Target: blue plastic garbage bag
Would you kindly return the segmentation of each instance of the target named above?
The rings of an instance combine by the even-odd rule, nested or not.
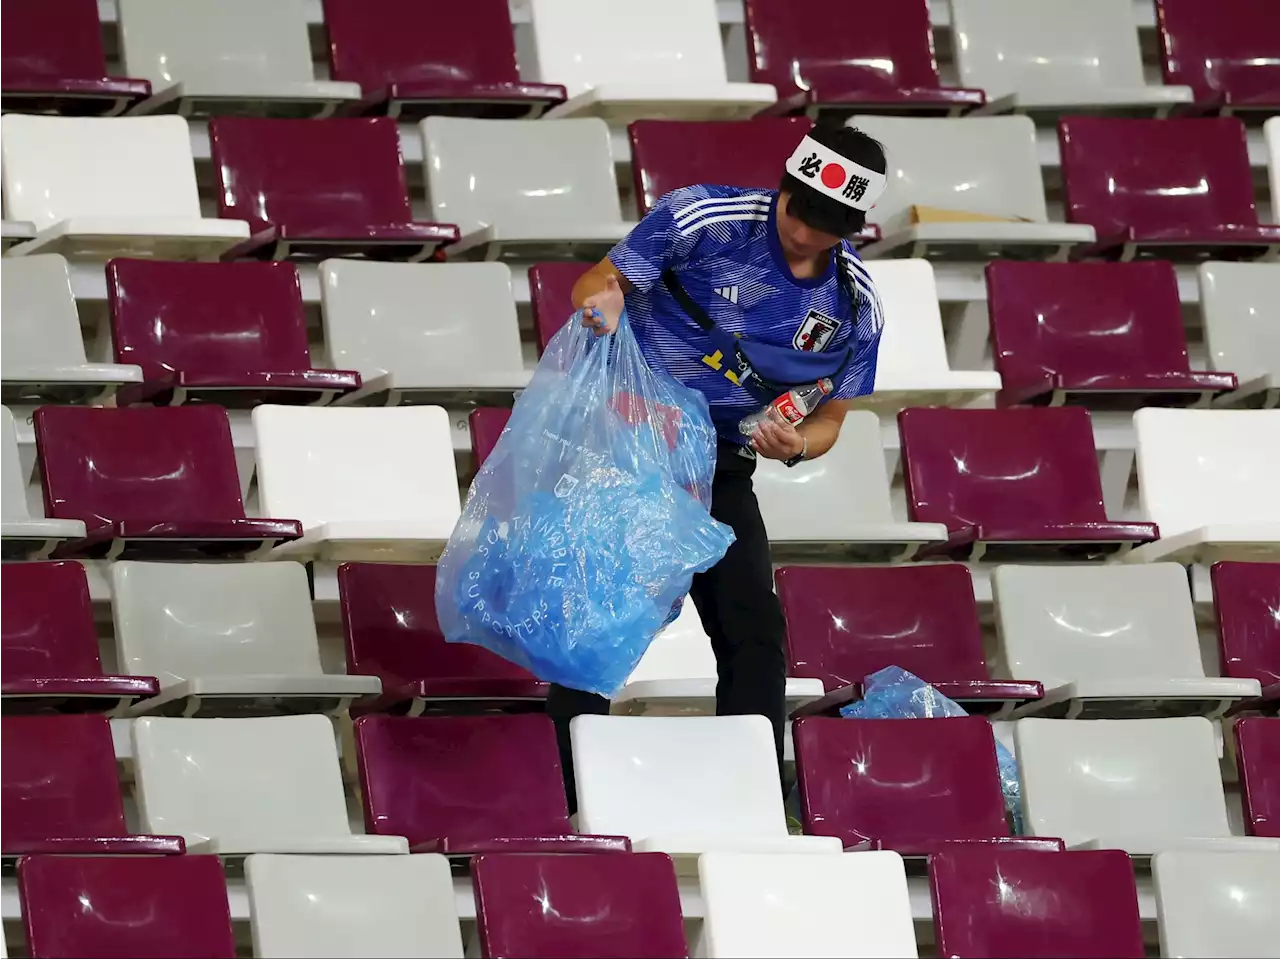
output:
[[[910,672],[890,665],[864,678],[863,698],[840,709],[844,718],[880,719],[952,718],[968,715],[962,707]],[[997,739],[995,745],[1006,811],[1011,818],[1014,834],[1023,835],[1023,829],[1017,761]]]
[[[483,646],[546,681],[611,696],[620,689],[657,633],[677,616],[694,574],[715,565],[733,540],[733,532],[708,514],[716,439],[705,397],[647,366],[625,314],[615,334],[600,337],[582,327],[578,313],[552,339],[498,442],[472,484],[463,512],[438,566],[436,594],[437,615],[446,640]]]

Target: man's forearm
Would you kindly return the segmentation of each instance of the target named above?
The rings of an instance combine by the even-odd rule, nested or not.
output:
[[[798,430],[807,442],[805,455],[806,459],[815,459],[827,453],[834,445],[838,438],[842,424],[849,407],[848,400],[832,400],[822,405],[809,418],[799,425]]]

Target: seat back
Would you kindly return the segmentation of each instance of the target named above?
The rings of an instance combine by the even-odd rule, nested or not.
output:
[[[1203,717],[1070,721],[1047,719],[1022,719],[1014,727],[1026,828],[1030,835],[1061,837],[1068,847],[1096,838],[1119,835],[1135,837],[1153,849],[1183,837],[1220,838],[1230,835],[1214,733],[1211,722]]]
[[[262,508],[268,511],[287,507],[306,529],[334,521],[396,521],[416,525],[415,534],[447,538],[461,512],[449,417],[443,408],[430,406],[397,408],[331,409],[261,406],[254,409],[252,419],[257,439],[257,474]]]
[[[445,959],[462,959],[464,954],[449,863],[443,856],[292,856],[257,854],[245,858],[244,872],[249,904],[254,955],[263,959],[305,956],[361,957],[374,954],[389,956],[436,956]]]
[[[518,373],[524,369],[518,322],[508,266],[500,263],[403,264],[330,259],[320,266],[324,335],[332,363],[344,368],[358,370],[365,378],[391,372],[402,387],[468,383],[468,373],[482,381],[487,374]]]
[[[50,2],[7,4],[4,17],[5,39],[0,66],[0,76],[5,87],[13,83],[29,83],[42,80],[57,81],[76,79],[99,80],[107,74],[97,0],[50,0]]]
[[[805,117],[756,117],[748,120],[730,121],[704,121],[636,120],[628,126],[636,200],[641,216],[647,214],[662,197],[673,190],[696,184],[711,184],[767,190],[777,189],[785,162],[812,126],[812,122]]]
[[[688,956],[674,865],[664,853],[634,853],[622,855],[482,855],[472,861],[480,952],[488,956],[648,956],[675,959]],[[554,909],[528,908],[529,901],[555,902]]]
[[[1143,565],[1069,566],[998,566],[991,576],[997,624],[1006,665],[1012,677],[1041,679],[1047,687],[1076,680],[1166,678],[1195,679],[1204,677],[1191,593],[1185,570],[1174,562]]]
[[[511,416],[511,410],[499,408],[478,408],[469,414],[469,426],[474,457],[477,468],[483,464],[496,445]]]
[[[1145,85],[1138,36],[1131,11],[1105,0],[1090,0],[1069,4],[1007,0],[952,0],[953,29],[964,41],[956,44],[956,63],[963,86],[984,89],[990,99],[1016,93],[1036,99],[1063,98],[1068,102],[1076,96],[1087,103],[1092,90],[1116,89],[1141,90]]]
[[[1236,850],[1230,851],[1185,849],[1162,852],[1151,859],[1161,956],[1265,956],[1274,951],[1276,931],[1276,902],[1280,897],[1280,871],[1275,867],[1276,852],[1268,850]]]
[[[60,255],[48,254],[4,259],[0,264],[3,280],[0,284],[0,309],[5,317],[0,348],[5,375],[30,376],[38,370],[85,364],[86,356],[67,260]]]
[[[1001,375],[1014,384],[1056,373],[1073,379],[1101,375],[1183,372],[1190,369],[1175,270],[1171,263],[1159,260],[1122,263],[1040,263],[1006,260],[989,263],[985,272],[995,364]]]
[[[1065,955],[1093,959],[1146,956],[1133,868],[1127,855],[1119,850],[1067,851],[1046,856],[1035,852],[973,846],[945,849],[930,856],[929,867],[935,934],[940,955],[1020,956],[1029,959],[1053,959]],[[1033,901],[1038,908],[1026,908]]]
[[[270,675],[311,676],[323,675],[306,569],[295,563],[240,564],[188,564],[121,561],[111,565],[115,637],[121,665],[129,673],[157,676],[163,686],[202,676]]]
[[[104,714],[7,715],[0,719],[3,794],[4,847],[54,838],[118,837],[127,835],[109,720]],[[17,582],[6,586],[6,594],[23,587]],[[5,658],[7,674],[10,652],[6,644]]]
[[[456,223],[463,234],[490,226],[588,224],[622,223],[622,216],[607,123],[597,117],[571,120],[495,120],[434,116],[421,121],[427,191],[435,219]]]
[[[227,411],[215,406],[172,407],[90,408],[43,406],[34,413],[38,460],[43,477],[46,514],[51,517],[81,519],[92,529],[120,520],[153,520],[159,522],[245,518]]]
[[[28,948],[32,956],[128,956],[143,959],[189,959],[212,957],[231,959],[237,955],[222,864],[216,856],[126,857],[48,857],[25,858],[19,864],[17,881]]]
[[[887,666],[896,665],[928,681],[989,680],[982,645],[982,634],[970,573],[961,563],[887,567],[781,567],[776,574],[777,591],[787,623],[788,675],[820,679],[828,691],[854,683]]]
[[[566,261],[535,263],[528,270],[531,303],[539,354],[543,352],[554,336],[564,325],[574,311],[571,295],[573,287],[578,279],[591,268],[591,264]]]
[[[1280,299],[1280,267],[1275,264],[1208,262],[1199,266],[1200,299],[1207,357],[1213,369],[1236,373],[1241,383],[1262,375],[1272,375],[1276,384],[1280,384],[1280,323],[1268,318],[1268,312]]]
[[[390,83],[421,83],[458,85],[519,82],[513,31],[507,4],[502,0],[482,0],[445,7],[424,5],[416,0],[322,0],[327,35],[330,70],[333,80],[358,82],[368,95]]]
[[[39,230],[71,217],[199,219],[201,212],[187,120],[177,115],[118,118],[74,118],[9,114],[0,119],[4,207],[6,218],[32,221]]]
[[[1130,229],[1140,234],[1166,230],[1258,225],[1244,125],[1233,117],[1191,119],[1169,126],[1159,120],[1094,117],[1072,117],[1059,121],[1064,204],[1068,221],[1094,226],[1100,238]]]
[[[1222,676],[1257,679],[1263,687],[1280,682],[1280,587],[1280,565],[1265,563],[1222,562],[1214,565],[1210,571],[1217,628]]]
[[[893,322],[883,326],[876,363],[876,389],[891,389],[896,385],[917,385],[932,375],[947,374],[950,370],[933,267],[924,259],[869,261],[865,266],[875,285],[875,290],[880,299],[883,315],[893,317]]]
[[[25,521],[32,517],[27,502],[28,474],[21,463],[15,424],[12,414],[7,407],[0,407],[0,469],[3,475],[3,484],[0,496],[0,516],[5,520]]]
[[[699,679],[717,679],[717,662],[697,609],[690,598],[685,598],[679,614],[673,622],[654,637],[627,682]]]
[[[980,524],[1026,522],[1035,524],[1102,521],[1106,518],[1089,414],[1081,408],[1019,408],[994,410],[911,409],[898,414],[908,511],[914,521],[945,523],[951,529]]]
[[[361,237],[370,227],[412,222],[396,120],[389,118],[348,118],[317,120],[220,117],[209,121],[210,146],[219,216],[247,220],[255,233],[274,223],[301,232],[322,228],[346,229]]]
[[[904,863],[898,854],[886,851],[839,855],[711,852],[700,857],[698,872],[706,909],[699,955],[725,958],[752,955],[837,955],[869,959],[887,957],[917,957],[917,949]]]
[[[105,280],[116,361],[139,364],[152,377],[167,369],[198,373],[295,372],[311,369],[303,301],[296,267],[284,262],[249,262],[196,263],[117,258],[107,263]]]
[[[422,679],[514,679],[534,681],[530,673],[481,647],[465,643],[447,643],[438,623],[435,604],[436,567],[394,564],[350,563],[338,567],[337,575],[347,668],[351,674],[374,675],[381,677],[385,691]]]
[[[583,715],[575,718],[571,728],[580,832],[607,835],[626,835],[638,841],[662,832],[745,838],[786,836],[786,821],[777,774],[777,762],[771,727],[763,716],[687,717],[640,717]]]
[[[1249,835],[1280,839],[1280,718],[1246,717],[1237,721],[1234,730],[1245,829]]]
[[[1239,102],[1254,98],[1275,103],[1274,94],[1280,82],[1280,62],[1277,58],[1275,38],[1280,32],[1280,11],[1272,4],[1250,0],[1233,0],[1207,5],[1194,0],[1156,0],[1156,13],[1161,42],[1162,64],[1165,82],[1190,85],[1199,101],[1214,101],[1226,95]]]
[[[878,840],[894,843],[954,839],[984,839],[1009,835],[991,726],[984,717],[965,717],[913,723],[896,719],[855,719],[804,717],[793,724],[798,783],[805,833],[838,837],[847,848]]]
[[[904,224],[911,205],[923,205],[1046,223],[1047,211],[1033,120],[1026,116],[954,119],[869,116],[855,116],[850,123],[883,143],[887,154],[889,188],[868,216],[868,222],[894,229]]]
[[[17,563],[7,565],[4,570],[3,611],[2,623],[4,676],[8,679],[63,678],[102,676],[97,632],[84,567],[75,562]]]
[[[333,725],[327,716],[313,714],[262,718],[210,719],[145,718],[133,720],[132,735],[139,811],[148,832],[183,836],[189,844],[223,836],[259,835],[286,843],[291,839],[316,839],[351,835]]]
[[[834,448],[824,457],[788,468],[778,461],[759,459],[753,481],[762,516],[772,540],[856,540],[858,525],[893,523],[878,417],[872,411],[853,411],[848,414]]]
[[[715,0],[654,0],[644,5],[611,5],[608,17],[599,17],[600,8],[593,0],[531,0],[535,57],[543,80],[564,84],[570,98],[594,87],[612,84],[634,84],[637,78],[672,89],[723,86],[727,73]]]
[[[563,835],[572,832],[552,721],[541,714],[412,717],[380,715],[364,716],[355,721],[355,737],[366,828],[369,833],[406,836],[411,845],[445,837],[466,839],[511,838]]]
[[[1167,537],[1215,523],[1255,524],[1280,522],[1280,498],[1275,495],[1276,476],[1280,474],[1280,417],[1264,410],[1170,410],[1145,408],[1134,415],[1140,496],[1143,512]]]
[[[937,89],[939,81],[927,0],[904,0],[878,8],[866,0],[836,4],[816,17],[797,16],[786,0],[746,0],[745,7],[748,62],[752,81],[773,84],[780,99],[813,90],[820,93],[889,92],[912,88]]]
[[[271,85],[313,81],[313,73],[305,0],[285,0],[264,5],[253,0],[230,0],[213,3],[174,4],[159,0],[122,0],[119,5],[120,45],[127,74],[150,80],[157,91],[180,82],[192,93],[246,90],[261,94],[271,92]]]

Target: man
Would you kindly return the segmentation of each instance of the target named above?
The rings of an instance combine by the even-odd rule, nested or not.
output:
[[[825,455],[836,441],[851,399],[873,391],[882,316],[875,286],[847,239],[863,230],[866,215],[886,187],[886,160],[880,143],[849,127],[818,127],[803,139],[787,162],[778,191],[695,185],[671,192],[606,257],[575,284],[572,300],[598,334],[614,331],[624,306],[647,361],[707,396],[719,439],[710,514],[733,529],[737,538],[718,565],[693,579],[691,594],[718,661],[717,715],[763,714],[772,722],[780,765],[785,712],[784,620],[774,589],[769,544],[751,482],[757,455],[792,465]],[[814,384],[821,376],[833,379],[834,391],[799,427],[769,420],[750,437],[741,434],[737,423],[792,387]],[[574,797],[568,727],[573,715],[609,712],[608,700],[589,693],[553,685],[546,705],[557,729],[571,802]]]

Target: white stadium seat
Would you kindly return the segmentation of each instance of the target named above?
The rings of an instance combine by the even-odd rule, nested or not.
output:
[[[975,398],[992,394],[1002,388],[1001,376],[993,371],[952,370],[949,364],[933,267],[926,259],[868,261],[866,267],[875,284],[887,320],[882,332],[878,355],[874,394],[859,399],[859,404],[872,406],[883,412],[911,406],[940,406],[965,405]]]
[[[198,0],[179,4],[164,0],[119,0],[120,42],[126,74],[151,81],[153,96],[134,107],[131,113],[177,112],[183,115],[233,113],[243,111],[273,115],[326,117],[346,102],[360,100],[360,84],[314,79],[305,0]]]
[[[1198,267],[1201,309],[1207,355],[1211,369],[1237,374],[1239,389],[1218,398],[1215,405],[1226,407],[1244,406],[1267,409],[1280,409],[1280,322],[1276,322],[1276,306],[1280,301],[1280,264],[1264,263],[1206,262]]]
[[[1264,134],[1269,170],[1269,180],[1273,214],[1271,219],[1273,223],[1280,214],[1280,117],[1273,117],[1264,123]]]
[[[836,444],[826,456],[789,468],[776,460],[758,459],[753,483],[776,559],[816,557],[871,562],[901,561],[911,558],[922,546],[944,542],[949,538],[944,524],[900,522],[893,517],[878,416],[869,410],[852,411],[847,415]]]
[[[290,856],[259,854],[247,857],[244,867],[254,955],[258,959],[356,959],[369,956],[462,958],[464,954],[452,878],[447,858],[440,855],[378,856]]]
[[[431,116],[421,123],[426,186],[433,219],[457,224],[462,238],[447,249],[449,257],[494,260],[509,256],[527,260],[570,257],[596,261],[625,236],[631,224],[623,223],[608,126],[602,119],[556,120],[494,120]]]
[[[1094,720],[1022,719],[1013,726],[1022,789],[1024,818],[1028,835],[1061,837],[1069,848],[1119,848],[1134,856],[1149,856],[1170,849],[1280,849],[1280,840],[1231,836],[1213,723],[1201,716],[1157,719]]]
[[[1151,859],[1161,956],[1212,959],[1227,956],[1248,959],[1273,959],[1280,951],[1280,852],[1268,851],[1207,852],[1181,850],[1160,853]]]
[[[202,215],[188,128],[183,117],[76,118],[6,114],[1,121],[5,218],[32,221],[38,229],[34,239],[10,248],[8,256],[42,252],[104,259],[118,254],[172,259],[214,259],[249,236],[249,224],[240,220],[207,218]]]
[[[769,721],[762,716],[684,717],[640,717],[581,715],[570,722],[578,806],[578,831],[586,834],[630,836],[635,851],[662,852],[685,860],[709,851],[840,854],[844,847],[837,837],[789,836],[779,780],[774,741]]]
[[[343,712],[356,697],[379,695],[382,682],[376,677],[325,673],[322,667],[306,569],[297,563],[154,563],[123,561],[112,564],[110,572],[118,663],[127,673],[159,677],[161,694],[138,703],[132,714],[190,715],[229,712],[243,716],[247,708],[269,712]]]
[[[565,86],[570,99],[546,112],[545,118],[597,115],[619,124],[642,118],[699,119],[747,118],[776,102],[776,89],[770,84],[728,83],[716,0],[650,0],[641,4],[618,0],[531,0],[535,55],[541,77]]]
[[[13,404],[48,402],[101,404],[111,397],[122,384],[142,382],[143,374],[139,365],[88,362],[67,261],[61,255],[38,255],[0,261],[3,326],[3,343],[0,347],[0,379],[4,402]]]
[[[849,122],[885,145],[887,155],[889,188],[867,219],[880,227],[884,238],[863,248],[864,257],[922,257],[973,260],[1015,254],[1020,257],[1065,260],[1073,246],[1095,242],[1095,230],[1089,225],[1049,222],[1033,121],[1028,117],[987,117],[974,119],[912,118],[858,115]],[[912,207],[932,207],[950,214],[973,214],[1004,219],[911,223]]]
[[[0,490],[0,534],[3,544],[3,560],[46,559],[61,542],[80,539],[86,535],[85,523],[80,520],[46,518],[42,515],[32,515],[27,501],[28,471],[22,467],[13,417],[8,407],[0,407],[0,467],[3,473],[3,484]]]
[[[698,872],[706,911],[697,955],[715,959],[767,959],[779,956],[848,957],[915,959],[918,954],[904,862],[899,854],[891,851],[870,851],[818,857],[777,854],[708,853],[699,859]]]
[[[988,101],[975,114],[1025,113],[1047,118],[1063,112],[1142,111],[1165,117],[1175,105],[1193,100],[1190,87],[1147,84],[1144,77],[1141,51],[1131,8],[1106,0],[951,0],[952,26],[956,36],[955,55],[961,86],[986,90]]]
[[[1280,417],[1272,410],[1180,410],[1143,408],[1134,415],[1139,490],[1144,517],[1159,526],[1160,539],[1129,551],[1123,559],[1128,562],[1177,561],[1209,564],[1220,560],[1280,558],[1280,496],[1275,495],[1280,478]]]
[[[461,514],[461,508],[449,415],[438,405],[388,409],[327,409],[260,405],[251,412],[256,441],[257,477],[261,509],[302,522],[303,538],[273,549],[272,559],[435,562]]]
[[[328,716],[315,715],[229,719],[143,718],[134,720],[131,729],[138,804],[143,832],[184,836],[188,854],[214,853],[225,856],[241,856],[257,852],[309,854],[408,854],[405,838],[351,833],[334,729]]]
[[[997,566],[991,577],[1000,645],[1011,678],[1043,682],[1045,697],[1018,709],[1014,717],[1033,715],[1088,719],[1201,714],[1217,718],[1238,701],[1262,694],[1257,680],[1206,677],[1202,663],[1194,609],[1186,570],[1173,562],[1143,565]]]
[[[35,225],[29,221],[4,219],[0,225],[0,249],[6,250],[11,246],[32,238],[36,235]]]
[[[319,269],[324,337],[331,361],[361,374],[362,388],[342,398],[337,405],[383,405],[422,404],[467,405],[511,404],[513,394],[528,385],[530,375],[524,364],[509,267],[499,263],[409,264],[333,259],[323,262]]]

